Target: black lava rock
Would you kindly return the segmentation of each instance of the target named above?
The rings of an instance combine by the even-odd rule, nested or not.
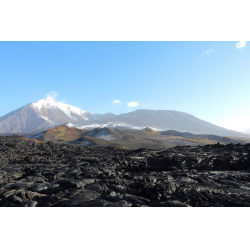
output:
[[[220,144],[201,146],[180,146],[168,149],[152,150],[142,148],[134,151],[117,149],[110,147],[101,147],[97,146],[81,147],[60,143],[36,143],[19,139],[17,136],[0,136],[0,206],[25,207],[45,206],[56,207],[75,206],[88,207],[164,207],[215,206],[250,206],[250,144],[243,145],[239,144],[230,144],[226,145]]]

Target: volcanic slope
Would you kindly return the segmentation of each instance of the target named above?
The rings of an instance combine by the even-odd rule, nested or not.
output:
[[[143,131],[139,130],[129,129],[121,127],[118,127],[113,129],[105,128],[98,128],[91,130],[93,131],[88,131],[82,134],[82,135],[79,139],[72,141],[68,141],[67,143],[76,145],[91,146],[89,145],[110,146],[122,149],[137,149],[142,147],[152,149],[158,149],[176,146],[172,142],[165,146],[162,141],[154,139],[151,135],[147,136]]]
[[[73,127],[69,127],[65,125],[60,125],[62,126],[55,127],[42,132],[34,135],[31,135],[30,137],[38,140],[48,142],[46,141],[61,142],[65,142],[75,140],[81,137],[81,135],[87,130],[74,128]]]
[[[67,142],[75,145],[91,145],[112,146],[117,148],[126,149],[130,149],[147,148],[152,149],[169,148],[177,146],[196,146],[200,145],[213,144],[219,142],[223,144],[230,143],[240,143],[245,144],[248,140],[230,138],[204,134],[200,135],[189,133],[182,133],[177,131],[168,133],[168,131],[155,131],[150,128],[146,128],[141,130],[129,129],[122,127],[117,127],[112,129],[106,128],[97,128],[93,130],[84,132],[78,140]]]
[[[51,98],[46,98],[29,104],[1,117],[0,118],[0,133],[28,133],[37,130],[43,129],[47,129],[58,125],[70,123],[75,122],[81,122],[86,121],[90,119],[94,119],[95,115],[86,111],[80,109],[76,107],[63,103],[58,102]]]
[[[228,136],[243,137],[250,138],[250,135],[235,131],[226,129],[200,119],[194,116],[187,113],[177,111],[169,110],[152,110],[141,109],[119,115],[115,115],[110,113],[107,115],[95,115],[96,120],[88,120],[80,123],[76,122],[71,125],[75,127],[89,129],[97,127],[101,128],[106,127],[112,128],[121,126],[123,127],[135,129],[142,129],[148,127],[152,128],[159,131],[168,130],[186,131],[188,132],[200,134],[212,134],[222,136]]]
[[[205,121],[187,113],[177,111],[167,110],[151,110],[141,109],[135,111],[115,116],[106,121],[106,123],[110,122],[111,123],[125,124],[128,126],[145,128],[146,127],[150,127],[159,130],[170,130],[185,131],[200,134],[212,134],[222,136],[234,136],[243,137],[248,135],[242,133],[231,130],[226,129]]]

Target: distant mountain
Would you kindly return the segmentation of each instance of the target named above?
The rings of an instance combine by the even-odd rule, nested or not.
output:
[[[123,127],[134,129],[142,129],[148,127],[152,128],[155,130],[170,130],[185,131],[198,134],[211,134],[221,136],[250,137],[249,135],[220,127],[183,112],[168,110],[148,110],[142,109],[123,114],[117,115],[111,113],[103,114],[94,114],[64,103],[57,102],[51,98],[46,98],[27,105],[4,116],[0,117],[0,133],[28,133],[36,131],[38,132],[64,124],[70,127],[76,127],[80,129],[89,129],[106,127],[110,128]]]
[[[56,126],[62,124],[87,121],[89,119],[94,119],[95,115],[93,114],[70,105],[58,102],[51,98],[46,98],[29,104],[1,117],[0,118],[0,133],[28,133],[34,131],[34,130],[45,129]]]
[[[246,134],[250,134],[250,128],[246,130],[243,132]]]
[[[108,118],[104,117],[104,118],[99,117],[98,116],[99,120],[91,121],[85,121],[81,125],[76,123],[76,126],[82,128],[105,127],[110,127],[123,126],[128,128],[141,129],[146,127],[150,127],[156,130],[170,130],[185,131],[200,134],[212,134],[222,136],[250,137],[246,135],[246,134],[231,130],[226,129],[205,121],[187,113],[177,111],[167,110],[147,110],[141,109],[135,111],[119,115],[115,115],[111,114]]]

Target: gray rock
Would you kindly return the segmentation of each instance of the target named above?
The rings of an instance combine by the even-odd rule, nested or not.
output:
[[[22,198],[19,197],[15,195],[11,196],[9,199],[12,203],[16,204],[20,204],[22,202]]]
[[[72,199],[67,200],[67,206],[81,206],[81,204],[87,201],[95,200],[101,196],[95,192],[91,190],[85,189],[81,189],[77,194],[72,197]]]
[[[94,182],[96,183],[89,184],[84,187],[87,189],[89,189],[97,192],[101,194],[105,193],[107,190],[107,188],[105,184],[101,182]]]
[[[127,194],[125,194],[123,198],[124,200],[133,204],[134,205],[145,205],[149,203],[150,201],[150,200],[145,198],[133,195]]]
[[[37,201],[29,200],[29,201],[23,202],[18,206],[22,207],[36,207],[37,203]]]
[[[189,205],[183,203],[177,200],[168,200],[170,201],[162,202],[152,202],[148,204],[149,206],[156,207],[189,207]]]
[[[124,200],[122,200],[115,202],[111,202],[106,205],[108,207],[130,207],[133,205],[129,202]]]
[[[48,186],[44,184],[37,184],[39,185],[35,185],[32,190],[35,192],[38,192],[44,190],[48,188]]]
[[[116,192],[112,191],[110,194],[105,197],[106,200],[114,202],[117,201],[122,200],[124,196],[124,194],[117,194]]]
[[[83,181],[75,179],[70,179],[72,180],[64,180],[59,182],[59,185],[64,188],[79,188],[85,185],[85,183]]]
[[[111,203],[109,202],[101,199],[98,199],[94,200],[83,202],[82,203],[77,205],[77,206],[82,207],[105,207],[109,204]]]

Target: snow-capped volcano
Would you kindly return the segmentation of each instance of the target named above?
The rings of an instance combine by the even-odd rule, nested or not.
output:
[[[78,121],[80,116],[82,118],[85,120],[86,120],[90,119],[88,117],[92,115],[94,115],[93,114],[78,108],[67,104],[58,102],[54,99],[50,97],[43,99],[36,102],[32,103],[32,105],[34,108],[39,110],[39,112],[44,114],[45,115],[48,111],[52,109],[61,111],[70,118],[71,118],[76,121]],[[48,118],[46,117],[42,117],[46,120]]]
[[[68,104],[58,102],[54,99],[50,97],[28,104],[4,116],[0,117],[0,133],[27,133],[31,132],[35,130],[44,129],[54,126],[70,123],[79,123],[90,120],[94,119],[95,114],[88,112]]]

